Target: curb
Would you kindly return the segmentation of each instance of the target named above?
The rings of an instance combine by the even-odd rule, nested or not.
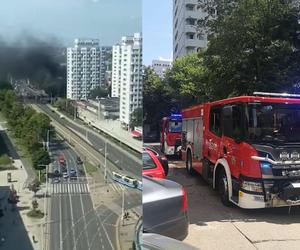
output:
[[[116,224],[118,225],[117,227],[116,234],[116,238],[117,248],[118,250],[122,250],[121,246],[120,237],[119,238],[120,233],[121,221],[121,216],[119,216]]]

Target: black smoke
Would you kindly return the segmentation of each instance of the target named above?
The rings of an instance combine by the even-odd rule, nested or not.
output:
[[[39,89],[44,89],[49,95],[58,96],[64,96],[66,87],[66,68],[65,64],[66,60],[64,47],[57,39],[53,38],[42,40],[32,36],[22,36],[12,42],[4,39],[0,37],[0,80],[8,80],[12,79],[15,80],[28,79],[33,86]]]

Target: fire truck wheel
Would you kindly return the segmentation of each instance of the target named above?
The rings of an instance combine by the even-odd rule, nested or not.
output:
[[[187,156],[186,163],[186,167],[187,171],[190,175],[194,175],[196,173],[192,166],[192,157],[191,152],[189,149]]]
[[[223,167],[220,171],[219,175],[218,184],[218,189],[222,204],[226,206],[230,206],[231,204],[229,200],[228,186],[228,182],[225,170]]]

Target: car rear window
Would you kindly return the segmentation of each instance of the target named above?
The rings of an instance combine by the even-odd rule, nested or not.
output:
[[[152,169],[156,168],[156,166],[154,162],[148,153],[144,152],[146,153],[143,153],[142,157],[143,163],[143,170]]]

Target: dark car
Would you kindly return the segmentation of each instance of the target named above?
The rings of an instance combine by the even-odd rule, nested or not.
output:
[[[188,225],[189,225],[187,209],[187,197],[184,188],[176,182],[164,179],[155,179],[147,176],[143,176],[143,229],[145,233],[152,233],[159,234],[179,240],[183,240],[188,234]]]
[[[160,150],[153,146],[148,145],[143,147],[145,150],[148,150],[154,153],[162,165],[164,169],[165,173],[166,177],[167,176],[169,171],[168,160],[167,158]]]
[[[134,245],[133,249],[140,250],[145,250],[143,249],[152,250],[172,250],[176,249],[181,250],[195,250],[200,249],[189,245],[181,241],[168,237],[156,234],[148,233],[143,233],[143,221],[141,216],[137,223],[135,229],[135,236],[133,245]]]
[[[175,240],[175,239],[160,235],[156,234],[154,234],[144,233],[142,237],[142,241],[141,248],[139,249],[158,250],[172,250],[176,249],[181,250],[199,250],[199,248],[196,248],[185,243],[181,241]]]

